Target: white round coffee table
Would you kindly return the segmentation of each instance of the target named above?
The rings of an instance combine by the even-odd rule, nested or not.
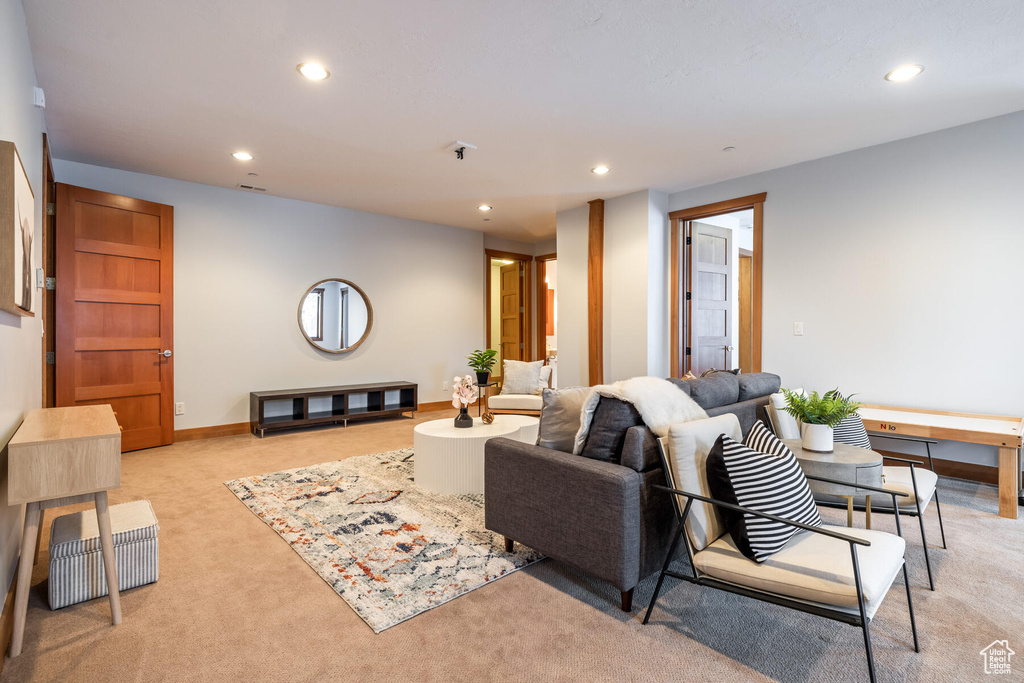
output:
[[[489,438],[506,437],[526,443],[536,443],[540,421],[534,417],[518,415],[497,415],[491,425],[484,424],[480,418],[474,418],[474,426],[470,428],[455,428],[453,417],[421,423],[414,428],[414,479],[417,485],[429,491],[452,494],[482,494],[484,490],[484,445]]]

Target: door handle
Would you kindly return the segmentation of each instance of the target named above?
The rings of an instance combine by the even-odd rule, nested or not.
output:
[[[162,356],[166,358],[168,358],[172,356],[172,351],[168,349],[163,351],[158,351],[157,354]]]
[[[730,351],[734,350],[734,347],[730,345],[728,345],[723,347],[724,350]]]

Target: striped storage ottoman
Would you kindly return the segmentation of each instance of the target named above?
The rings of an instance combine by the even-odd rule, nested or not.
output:
[[[82,512],[60,516],[53,521],[49,545],[49,600],[51,609],[55,610],[70,605],[108,595],[95,509],[90,509]],[[109,510],[119,587],[121,591],[154,582],[158,579],[158,523],[149,501],[143,500],[110,506]]]

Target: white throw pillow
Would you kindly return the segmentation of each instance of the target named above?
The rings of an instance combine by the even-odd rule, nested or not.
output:
[[[501,394],[529,394],[537,395],[541,394],[543,388],[540,379],[542,369],[544,365],[544,360],[529,362],[504,360],[503,367]]]
[[[785,396],[781,391],[770,396],[769,408],[773,425],[776,431],[776,436],[780,439],[797,439],[801,438],[799,426],[795,417],[785,411],[786,404]],[[801,388],[791,390],[799,395],[804,393]]]

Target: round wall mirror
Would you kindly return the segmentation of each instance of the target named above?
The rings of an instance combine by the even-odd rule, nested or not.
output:
[[[342,353],[356,348],[366,339],[372,326],[373,318],[372,307],[365,293],[352,282],[337,277],[319,281],[310,287],[303,296],[298,307],[298,320],[300,329],[310,345],[330,353]]]

